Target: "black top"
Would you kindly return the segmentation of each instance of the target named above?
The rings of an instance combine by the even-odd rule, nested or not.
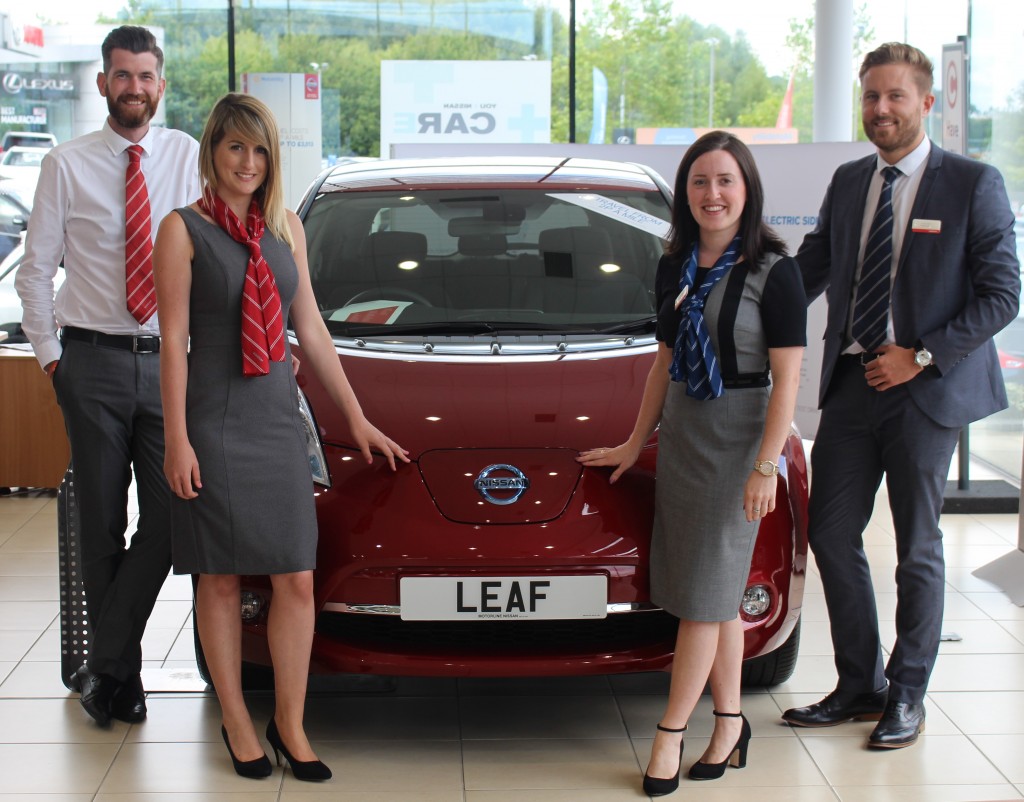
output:
[[[765,283],[760,306],[760,314],[768,347],[773,348],[806,346],[806,297],[799,267],[793,257],[782,257],[771,269]],[[656,338],[674,347],[682,317],[681,311],[675,308],[675,300],[678,296],[682,267],[687,257],[664,255],[658,265],[655,285],[657,308]],[[720,281],[726,285],[718,325],[718,346],[724,351],[733,347],[732,333],[735,322],[735,316],[750,267],[747,262],[739,262]],[[736,365],[735,352],[717,354],[721,366]],[[706,275],[707,268],[698,270],[698,282]],[[732,378],[723,372],[723,378]]]

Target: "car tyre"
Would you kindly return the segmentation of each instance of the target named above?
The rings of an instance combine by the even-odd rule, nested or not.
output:
[[[799,618],[792,632],[780,647],[772,652],[745,661],[742,666],[741,682],[743,687],[761,687],[777,685],[789,679],[794,672],[799,649],[801,622]]]

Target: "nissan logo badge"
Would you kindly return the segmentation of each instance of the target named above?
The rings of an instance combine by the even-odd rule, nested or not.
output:
[[[496,505],[509,505],[515,503],[530,486],[530,481],[521,470],[512,465],[506,464],[492,464],[483,469],[474,481],[474,486],[486,502]],[[495,491],[501,492],[506,491],[512,494],[498,497],[492,494]],[[502,474],[494,476],[494,473]]]

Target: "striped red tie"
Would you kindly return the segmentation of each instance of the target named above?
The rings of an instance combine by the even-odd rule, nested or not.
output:
[[[245,225],[219,196],[207,190],[199,202],[199,207],[217,223],[235,241],[247,246],[249,254],[241,301],[241,339],[243,376],[261,376],[270,373],[270,362],[283,362],[286,355],[282,304],[273,273],[263,257],[260,244],[265,228],[265,222],[258,201],[252,198]]]
[[[128,147],[129,161],[126,176],[125,264],[127,309],[141,325],[153,315],[157,307],[152,266],[151,212],[145,179],[141,169],[140,158],[143,151],[139,144]]]

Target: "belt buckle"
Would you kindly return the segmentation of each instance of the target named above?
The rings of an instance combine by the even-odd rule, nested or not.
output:
[[[151,347],[146,347],[140,346],[140,341],[147,340],[158,339],[151,336],[132,336],[132,352],[138,354],[155,353],[155,349]]]

